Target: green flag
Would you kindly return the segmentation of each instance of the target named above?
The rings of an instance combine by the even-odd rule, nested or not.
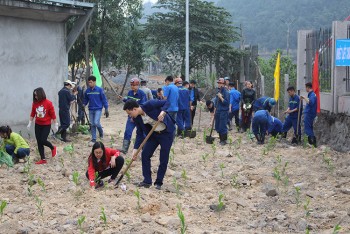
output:
[[[102,85],[102,81],[98,66],[95,59],[94,55],[92,53],[92,73],[96,78],[96,85],[99,87],[103,86]]]

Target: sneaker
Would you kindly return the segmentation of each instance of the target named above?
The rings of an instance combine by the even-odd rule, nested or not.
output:
[[[88,144],[89,147],[92,147],[95,143],[95,141],[90,141]]]
[[[157,190],[161,190],[161,185],[157,184],[156,183],[155,187]]]
[[[136,184],[137,187],[141,187],[148,188],[152,185],[150,184],[149,184],[142,182],[140,182]]]
[[[55,157],[57,154],[57,148],[55,145],[52,151],[52,157]]]
[[[38,165],[42,164],[46,164],[47,163],[46,159],[43,159],[41,160],[34,163]]]

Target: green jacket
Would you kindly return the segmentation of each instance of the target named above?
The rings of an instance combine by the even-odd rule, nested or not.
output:
[[[14,153],[17,154],[17,150],[20,148],[30,148],[28,144],[24,139],[23,137],[18,134],[14,132],[12,132],[9,139],[4,139],[1,148],[3,150],[5,149],[5,145],[11,145],[15,146],[15,148]]]

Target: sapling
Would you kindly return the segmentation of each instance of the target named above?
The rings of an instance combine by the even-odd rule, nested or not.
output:
[[[185,134],[183,130],[182,135],[183,136],[181,150],[182,154],[185,154],[185,139],[184,134]]]
[[[125,175],[127,178],[127,182],[130,183],[131,177],[130,173],[129,172],[128,170],[125,174]]]
[[[1,219],[4,213],[4,211],[7,206],[7,202],[3,200],[2,199],[0,206],[0,211]]]
[[[29,185],[28,190],[29,197],[30,196],[32,196],[32,188],[36,182],[33,174],[29,174],[28,185]]]
[[[219,211],[223,210],[224,206],[223,200],[224,196],[224,195],[221,191],[219,194],[219,199],[217,200],[219,200],[217,208],[217,211]]]
[[[35,196],[36,203],[36,207],[37,207],[39,212],[42,217],[43,215],[43,213],[44,209],[43,211],[42,200],[37,196]]]
[[[187,178],[188,180],[187,174],[185,169],[183,169],[181,175],[182,179],[184,180],[185,184],[186,185]]]
[[[240,154],[237,150],[235,153],[235,154],[237,158],[241,161],[242,161],[242,159]]]
[[[204,162],[205,164],[208,157],[209,157],[209,153],[206,153],[202,155],[202,158]]]
[[[39,177],[37,180],[37,182],[43,191],[46,192],[45,184],[43,180]]]
[[[59,161],[61,164],[62,168],[64,168],[65,167],[64,162],[64,158],[63,157],[59,157]]]
[[[121,132],[121,130],[118,130],[118,137],[117,135],[118,139],[119,139]]]
[[[96,171],[94,175],[95,175],[95,178],[94,181],[96,185],[99,181],[100,182],[101,177],[100,177],[98,172]]]
[[[108,227],[107,226],[107,219],[104,208],[102,206],[101,209],[100,220],[102,220],[104,225],[104,228]]]
[[[229,151],[230,153],[233,145],[233,140],[231,136],[228,137],[229,145]]]
[[[65,152],[69,154],[71,158],[72,158],[74,154],[74,149],[75,151],[74,146],[74,144],[72,144],[74,143],[70,144],[64,147],[63,150]]]
[[[299,207],[301,203],[301,197],[300,199],[301,191],[300,193],[301,189],[301,188],[297,186],[295,188],[295,199],[297,207]]]
[[[173,178],[173,184],[176,191],[176,194],[179,195],[180,191],[180,187],[175,176]]]
[[[78,186],[80,184],[79,177],[80,177],[79,172],[76,171],[72,173],[72,179],[75,185]]]
[[[305,204],[303,206],[305,212],[305,216],[308,217],[310,216],[311,212],[310,208],[309,210],[310,198],[307,198]]]
[[[204,129],[203,134],[203,141],[206,142],[207,133],[206,129]]]
[[[237,140],[236,148],[239,149],[241,145],[242,141],[242,136],[239,136]]]
[[[212,154],[214,157],[217,149],[215,142],[214,141],[212,145],[211,146],[212,150]]]
[[[219,165],[221,172],[221,177],[224,178],[224,174],[223,170],[225,167],[224,163],[220,163]]]
[[[233,175],[230,182],[231,186],[235,188],[239,188],[240,186],[240,185],[237,180],[238,175]]]
[[[334,228],[332,234],[339,234],[340,229],[341,231],[341,227],[338,223]]]
[[[136,195],[137,201],[137,209],[139,212],[141,207],[140,204],[140,200],[141,196],[140,198],[140,193],[138,189],[134,192],[135,197]]]
[[[308,144],[308,138],[305,134],[303,137],[303,147],[304,149],[307,148]]]
[[[187,229],[187,227],[185,223],[185,217],[182,211],[182,209],[180,205],[178,203],[177,207],[178,209],[177,214],[180,220],[181,226],[180,232],[181,234],[185,234]]]
[[[86,217],[84,216],[82,216],[78,218],[77,223],[79,227],[80,232],[83,233],[84,233],[84,229],[83,231],[82,225],[85,221]]]

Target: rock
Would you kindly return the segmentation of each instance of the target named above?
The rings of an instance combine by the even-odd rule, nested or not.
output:
[[[337,217],[335,213],[331,211],[332,212],[327,213],[327,218],[333,219]]]
[[[284,214],[280,214],[276,216],[276,218],[278,221],[282,221],[287,219],[287,218]]]
[[[114,214],[110,216],[111,220],[116,221],[118,221],[120,217],[117,215]]]
[[[28,234],[29,232],[29,228],[25,227],[18,229],[17,234]]]
[[[60,172],[62,169],[60,165],[56,165],[55,170],[56,172]]]
[[[244,208],[248,206],[248,205],[244,200],[240,199],[236,199],[235,201],[234,199],[234,203],[235,203],[239,206],[243,207]]]
[[[68,216],[68,211],[64,209],[61,209],[58,211],[59,215],[66,216]]]
[[[276,189],[273,185],[269,184],[265,184],[265,187],[264,185],[263,191],[266,195],[267,196],[273,197],[278,195],[278,193]]]
[[[350,195],[350,189],[346,188],[347,189],[341,189],[340,191],[344,194]]]
[[[15,213],[19,213],[23,211],[23,208],[21,207],[17,207],[19,208],[15,209]]]
[[[300,231],[305,231],[305,230],[307,227],[307,223],[305,219],[300,219],[297,225],[297,229]]]
[[[177,218],[170,218],[167,223],[167,227],[170,228],[175,228],[180,226],[180,220]]]
[[[19,166],[17,170],[17,172],[22,173],[26,172],[25,171],[25,168],[23,166]]]
[[[97,234],[102,234],[102,233],[104,229],[100,227],[96,229],[94,233]]]
[[[152,220],[151,215],[148,213],[146,213],[141,216],[141,221],[144,222],[151,222]]]
[[[53,225],[57,224],[57,220],[53,219],[55,220],[51,220],[49,223],[50,226],[55,226]]]
[[[219,205],[210,205],[209,207],[211,210],[218,211],[218,212],[224,210],[226,207],[224,204],[220,210],[218,206]]]
[[[170,217],[162,217],[160,218],[155,220],[155,222],[163,226],[166,226],[168,222],[170,219]]]

